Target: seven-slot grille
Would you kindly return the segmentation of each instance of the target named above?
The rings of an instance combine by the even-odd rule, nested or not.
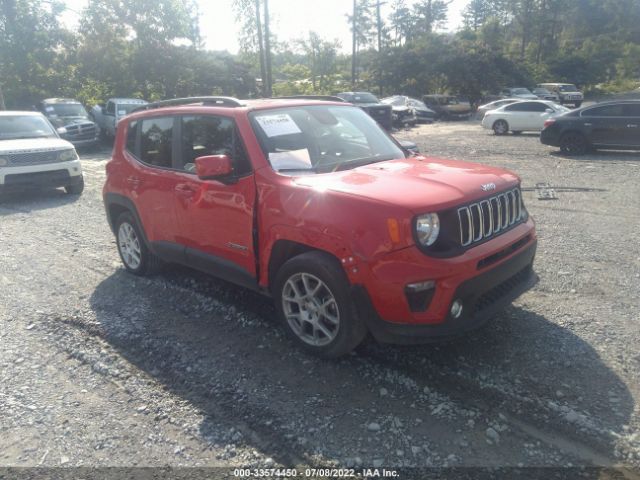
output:
[[[75,124],[69,125],[65,127],[67,131],[66,136],[68,138],[71,140],[92,140],[96,137],[97,133],[96,125],[92,123],[85,123],[83,124]]]
[[[460,233],[460,240],[463,247],[485,240],[507,229],[523,219],[523,209],[520,188],[516,188],[458,209],[458,214]]]
[[[26,166],[61,162],[60,161],[59,157],[60,151],[31,151],[33,152],[15,153],[4,155],[1,156],[8,159],[9,166]]]

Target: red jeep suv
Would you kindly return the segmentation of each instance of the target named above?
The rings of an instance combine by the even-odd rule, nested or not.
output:
[[[537,278],[532,268],[536,247],[535,227],[523,204],[518,177],[510,172],[473,163],[432,159],[405,150],[361,109],[346,103],[305,99],[267,99],[242,101],[227,97],[200,97],[162,101],[145,106],[120,121],[103,193],[108,220],[117,240],[117,246],[126,270],[138,275],[150,274],[166,262],[187,265],[273,297],[279,317],[294,340],[308,350],[325,357],[340,357],[355,348],[369,332],[381,342],[414,343],[457,334],[477,327],[533,285]]]

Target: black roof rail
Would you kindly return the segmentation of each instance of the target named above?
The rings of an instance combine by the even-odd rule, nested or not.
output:
[[[317,100],[332,101],[341,102],[345,102],[345,100],[337,96],[325,95],[292,95],[288,96],[273,97],[276,99],[302,99]]]
[[[142,105],[131,112],[134,112],[172,106],[186,105],[196,103],[201,103],[207,105],[212,105],[228,107],[238,107],[243,106],[240,100],[232,97],[218,96],[204,96],[200,97],[190,97],[171,99],[159,101]]]

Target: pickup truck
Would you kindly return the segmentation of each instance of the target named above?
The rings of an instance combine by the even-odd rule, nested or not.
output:
[[[114,138],[118,121],[123,117],[130,113],[137,108],[148,103],[147,101],[139,99],[127,98],[111,98],[104,104],[95,105],[91,110],[90,114],[94,121],[99,126],[101,135],[106,138]]]
[[[77,100],[65,98],[49,98],[41,101],[37,106],[38,110],[46,116],[49,121],[56,129],[61,138],[70,142],[76,147],[91,147],[96,145],[99,140],[99,129],[95,122],[90,120],[89,115],[83,105]]]

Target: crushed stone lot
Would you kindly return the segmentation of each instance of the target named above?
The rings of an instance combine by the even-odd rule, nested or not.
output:
[[[81,152],[87,188],[81,198],[66,195],[62,189],[0,197],[0,466],[199,466],[288,467],[309,465],[357,467],[544,467],[609,466],[627,478],[640,477],[640,159],[639,152],[597,152],[578,158],[565,157],[555,148],[541,145],[536,134],[498,137],[471,121],[420,126],[397,134],[397,138],[414,140],[426,155],[474,161],[511,169],[522,176],[526,206],[536,220],[539,242],[535,267],[540,283],[482,329],[446,343],[410,347],[367,344],[345,360],[322,361],[299,352],[276,323],[274,309],[266,298],[185,268],[172,268],[155,277],[139,278],[124,272],[104,213],[101,192],[110,151]],[[539,200],[535,185],[546,182],[555,190],[556,200]]]

